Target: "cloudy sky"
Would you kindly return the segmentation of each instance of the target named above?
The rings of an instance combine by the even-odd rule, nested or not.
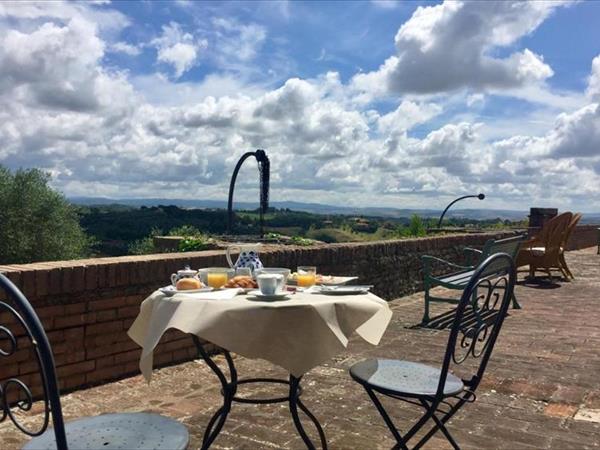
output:
[[[160,2],[32,3],[3,1],[0,6],[0,163],[9,167],[41,167],[52,174],[54,186],[70,196],[146,197],[224,199],[233,166],[244,152],[264,147],[272,161],[272,200],[294,200],[335,204],[407,207],[442,207],[454,196],[485,192],[485,207],[517,209],[542,206],[600,212],[600,2],[455,2],[433,3],[377,1],[226,3]],[[257,199],[258,174],[252,162],[242,172],[237,199]]]

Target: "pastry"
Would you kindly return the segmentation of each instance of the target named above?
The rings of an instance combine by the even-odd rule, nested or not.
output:
[[[224,287],[229,288],[242,288],[246,289],[253,288],[257,288],[258,286],[256,282],[252,278],[248,276],[235,276],[226,283]]]
[[[176,289],[179,290],[185,290],[198,289],[202,287],[203,287],[202,282],[196,278],[183,278],[179,280],[178,280],[176,284]]]

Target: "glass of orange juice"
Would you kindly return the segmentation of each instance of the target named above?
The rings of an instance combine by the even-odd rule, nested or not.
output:
[[[233,273],[233,271],[229,269],[221,269],[223,270],[215,269],[211,269],[207,274],[207,284],[214,289],[218,289],[223,287],[228,281],[230,277]]]
[[[297,276],[296,280],[299,287],[310,287],[316,284],[316,274],[317,270],[315,266],[299,266],[297,269]]]

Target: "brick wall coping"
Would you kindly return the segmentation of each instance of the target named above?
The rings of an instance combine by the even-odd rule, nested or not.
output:
[[[144,255],[130,255],[126,256],[93,258],[42,262],[23,264],[0,265],[0,273],[32,271],[104,265],[172,260],[179,261],[189,259],[219,257],[225,254],[225,250],[207,250],[195,252],[187,252],[163,253]],[[413,238],[389,240],[382,240],[363,242],[336,243],[330,244],[318,244],[307,247],[303,246],[268,244],[263,244],[261,253],[267,253],[285,250],[292,251],[310,250],[328,248],[332,249],[341,248],[352,248],[368,246],[387,245],[411,246],[411,243],[428,240],[435,242],[441,240],[454,239],[464,237],[466,233],[450,233],[439,236],[429,236]],[[600,229],[600,224],[585,224],[577,227],[576,231],[590,231]],[[501,234],[507,230],[494,231],[468,234],[472,235],[488,236],[492,238]],[[523,232],[526,230],[509,230],[516,232]]]
[[[171,260],[176,261],[190,259],[225,256],[225,250],[204,250],[195,252],[184,252],[162,253],[142,255],[132,255],[113,257],[107,257],[41,262],[18,264],[0,265],[0,272],[4,273],[11,272],[18,272],[64,268],[84,267],[88,266],[146,262]],[[402,239],[378,240],[363,242],[354,242],[323,244],[316,244],[309,246],[304,246],[273,244],[262,244],[261,254],[282,251],[297,251],[321,249],[352,248],[385,245],[405,245],[410,246],[413,242],[449,240],[464,237],[466,233],[448,233],[443,235],[418,237]],[[489,232],[469,233],[470,236],[476,235],[494,237],[500,235],[504,230]]]

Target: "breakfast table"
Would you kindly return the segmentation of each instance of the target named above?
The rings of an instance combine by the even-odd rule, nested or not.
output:
[[[240,289],[224,289],[191,294],[179,293],[169,296],[157,290],[142,302],[139,314],[127,333],[142,349],[139,366],[144,378],[150,383],[153,366],[153,352],[161,337],[169,329],[174,328],[191,335],[201,357],[218,378],[222,386],[223,404],[210,419],[204,434],[202,448],[208,449],[222,429],[233,402],[262,404],[287,402],[297,431],[309,449],[316,448],[303,428],[298,413],[298,407],[314,423],[323,448],[327,448],[324,432],[317,419],[299,398],[302,392],[300,384],[303,375],[348,347],[349,339],[354,333],[374,346],[378,344],[390,321],[392,313],[386,301],[369,292],[356,295],[329,295],[314,289],[292,293],[286,299],[278,301],[265,301],[246,293]],[[285,369],[289,374],[289,380],[270,378],[239,379],[230,351],[248,358],[266,360]],[[289,386],[289,394],[281,397],[254,399],[237,396],[238,386],[250,383],[274,383]],[[202,340],[211,342],[222,349],[228,367],[229,377],[223,372],[203,347]]]

